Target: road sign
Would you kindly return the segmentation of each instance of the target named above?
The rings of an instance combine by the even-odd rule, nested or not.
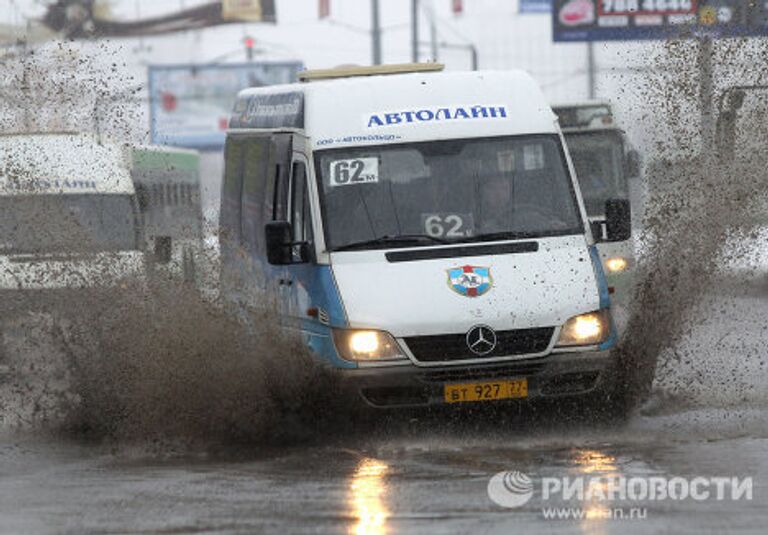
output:
[[[171,145],[191,148],[216,150],[223,147],[226,129],[238,92],[246,87],[259,87],[297,81],[297,74],[305,68],[300,61],[285,62],[256,62],[244,64],[150,66],[148,75],[150,104],[150,133],[152,143]]]
[[[664,39],[672,37],[702,37],[759,36],[768,35],[768,0],[554,0],[554,9],[552,13],[554,41],[586,41]]]

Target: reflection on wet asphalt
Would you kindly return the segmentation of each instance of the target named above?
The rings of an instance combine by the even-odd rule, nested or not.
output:
[[[295,440],[286,446],[230,445],[199,450],[140,444],[94,445],[62,437],[7,431],[0,437],[0,533],[161,532],[410,533],[509,533],[513,532],[594,533],[676,532],[681,533],[764,532],[768,474],[768,419],[764,413],[768,398],[768,374],[763,363],[765,302],[760,287],[751,287],[740,296],[707,296],[690,318],[690,326],[680,346],[669,352],[660,370],[653,401],[623,429],[599,428],[588,424],[558,421],[558,413],[548,415],[543,423],[532,414],[478,421],[481,415],[468,415],[457,421],[406,417],[357,432]],[[544,501],[541,490],[542,477],[616,477],[753,477],[752,500],[603,500],[593,497],[580,502]],[[536,489],[531,500],[519,508],[506,509],[492,502],[487,491],[489,479],[498,472],[515,470],[528,475]],[[554,507],[579,507],[583,519],[545,519],[543,510]],[[608,518],[616,508],[628,513],[633,509],[648,508],[644,519]]]
[[[679,440],[662,444],[648,438],[596,441],[565,437],[515,445],[515,433],[506,433],[506,440],[493,438],[494,446],[482,446],[479,439],[468,445],[448,439],[435,443],[401,439],[359,450],[334,447],[291,448],[246,461],[178,459],[164,462],[148,462],[117,458],[89,447],[21,440],[4,446],[0,455],[3,471],[0,487],[0,509],[3,533],[50,532],[309,532],[384,533],[388,532],[505,533],[526,529],[551,532],[611,533],[664,531],[685,532],[720,532],[741,529],[761,531],[768,464],[765,455],[767,439]],[[590,501],[580,504],[587,516],[582,520],[545,520],[541,515],[543,506],[568,506],[561,503],[544,504],[538,495],[522,508],[504,509],[491,502],[486,492],[487,480],[497,471],[511,469],[523,471],[535,480],[547,476],[665,475],[682,477],[732,475],[750,475],[755,479],[754,500],[737,502],[691,501],[637,503]],[[647,518],[640,520],[604,519],[609,508],[648,507]]]

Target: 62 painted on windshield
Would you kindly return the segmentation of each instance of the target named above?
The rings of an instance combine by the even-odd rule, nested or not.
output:
[[[331,187],[370,183],[377,183],[379,180],[379,171],[378,158],[372,157],[363,158],[336,160],[330,163],[330,183]]]
[[[463,238],[472,236],[474,231],[474,225],[472,213],[424,213],[422,216],[422,225],[425,233],[430,236],[437,238]]]

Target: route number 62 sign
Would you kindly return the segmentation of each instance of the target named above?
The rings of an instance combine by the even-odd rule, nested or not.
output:
[[[331,187],[371,183],[377,183],[379,180],[379,165],[378,158],[374,157],[366,157],[368,158],[345,159],[332,161],[330,168],[330,183]]]

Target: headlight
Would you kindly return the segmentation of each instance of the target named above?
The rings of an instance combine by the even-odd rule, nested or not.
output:
[[[576,316],[569,319],[562,327],[558,341],[556,346],[571,346],[594,345],[600,344],[607,339],[610,333],[610,316],[607,309],[602,310]]]
[[[628,262],[625,258],[621,257],[613,257],[606,260],[605,263],[606,270],[610,273],[617,273],[626,270],[628,266]]]
[[[383,331],[369,330],[333,329],[333,338],[335,346],[339,354],[343,359],[353,361],[364,361],[394,359],[404,358],[396,341],[389,333]]]

